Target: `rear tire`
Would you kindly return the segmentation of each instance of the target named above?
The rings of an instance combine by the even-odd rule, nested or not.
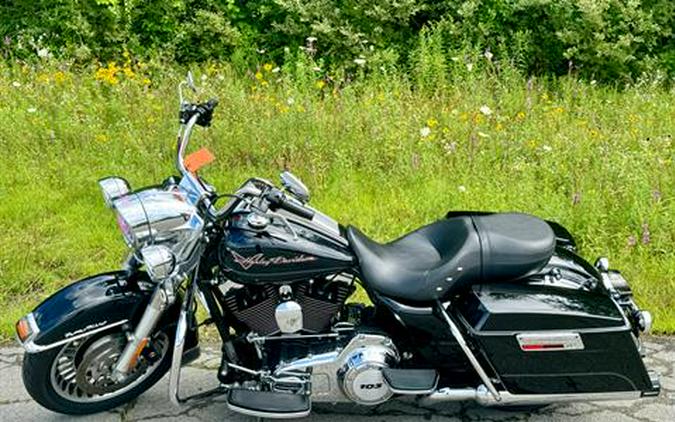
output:
[[[87,402],[87,396],[75,397],[72,401],[65,397],[68,393],[68,387],[64,388],[60,394],[56,389],[53,373],[57,359],[61,360],[64,349],[72,345],[72,343],[39,353],[25,353],[22,370],[23,381],[26,389],[32,398],[42,406],[55,412],[71,415],[83,415],[103,412],[120,406],[136,398],[149,389],[163,377],[170,368],[171,364],[171,354],[173,342],[171,336],[167,336],[168,340],[168,348],[154,365],[150,366],[146,371],[150,371],[142,380],[138,380],[137,384],[120,394],[110,393],[110,398],[106,399],[104,395]],[[87,348],[92,345],[92,340],[85,343]]]

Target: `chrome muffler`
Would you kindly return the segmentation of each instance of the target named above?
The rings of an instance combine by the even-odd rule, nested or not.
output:
[[[528,405],[542,405],[567,402],[592,401],[631,400],[639,399],[643,394],[639,391],[588,393],[552,394],[512,394],[507,392],[501,391],[499,393],[500,400],[496,400],[494,396],[483,384],[476,388],[463,388],[459,389],[447,388],[442,388],[429,395],[419,398],[419,404],[423,406],[446,402],[467,401],[472,400],[483,406],[490,407]]]

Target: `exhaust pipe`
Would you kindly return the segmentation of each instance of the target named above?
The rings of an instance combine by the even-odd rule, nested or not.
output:
[[[639,391],[612,392],[596,393],[545,394],[512,394],[504,391],[500,391],[500,399],[498,402],[484,385],[481,385],[475,389],[469,388],[458,389],[446,388],[439,389],[429,395],[420,398],[419,404],[423,406],[446,402],[466,401],[472,400],[483,406],[490,407],[528,405],[543,405],[557,403],[585,401],[596,401],[629,400],[639,399],[643,394]]]

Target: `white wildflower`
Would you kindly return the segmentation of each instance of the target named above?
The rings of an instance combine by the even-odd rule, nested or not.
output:
[[[354,63],[360,66],[364,66],[366,62],[367,61],[363,58],[356,58],[358,59],[354,59]]]
[[[493,57],[493,55],[490,51],[489,49],[486,49],[484,53],[484,57],[489,61],[491,61]]]
[[[427,127],[429,126],[424,126],[424,127],[420,129],[420,136],[424,138],[429,136],[431,133],[431,128]]]
[[[477,132],[478,136],[482,138],[489,138],[490,136],[489,134],[482,132],[478,131],[480,132]]]
[[[28,114],[29,113],[33,113],[37,112],[37,108],[33,107],[31,107],[27,109]]]
[[[48,49],[46,48],[41,48],[43,49],[38,49],[37,52],[38,57],[45,59],[50,57],[50,53]]]
[[[308,37],[307,36],[306,41],[310,44],[311,44],[317,41],[317,38],[312,36]]]
[[[544,152],[548,152],[552,151],[552,147],[548,145],[544,145],[543,144],[542,149]]]
[[[473,68],[473,63],[470,62],[466,64],[467,71],[471,72]]]
[[[294,102],[295,102],[293,97],[289,97],[286,102],[290,106],[294,104]]]
[[[278,67],[274,67],[276,68],[272,69],[272,73],[276,73],[280,72],[281,68],[280,70],[280,67],[276,66]]]
[[[467,190],[465,186],[464,185],[460,185],[459,187],[458,185],[458,190],[461,192],[466,192]]]
[[[18,88],[22,86],[20,82],[16,81],[15,81],[11,83],[14,88]]]
[[[492,110],[486,105],[482,105],[479,110],[482,114],[486,116],[490,116],[492,114]]]

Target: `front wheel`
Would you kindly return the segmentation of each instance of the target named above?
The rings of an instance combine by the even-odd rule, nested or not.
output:
[[[112,409],[132,400],[154,385],[169,370],[171,363],[171,336],[161,330],[155,333],[139,359],[136,367],[123,382],[116,382],[111,377],[112,371],[126,344],[125,333],[118,331],[103,334],[96,337],[71,342],[61,347],[39,353],[27,353],[24,358],[23,367],[23,380],[28,393],[40,404],[46,408],[59,413],[74,415],[92,414]]]

